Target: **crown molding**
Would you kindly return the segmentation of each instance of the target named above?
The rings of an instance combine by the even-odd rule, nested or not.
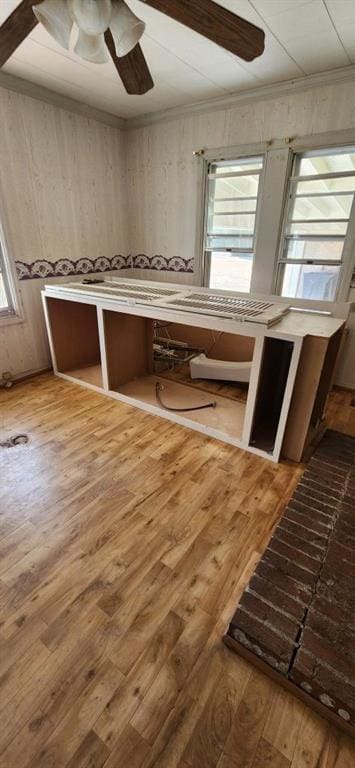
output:
[[[345,67],[271,84],[237,92],[220,97],[214,98],[155,112],[132,118],[126,120],[123,127],[124,130],[129,130],[200,114],[233,108],[233,107],[257,101],[261,101],[276,98],[284,95],[314,88],[349,82],[355,82],[355,65],[350,65]]]
[[[0,71],[0,87],[13,91],[100,122],[106,125],[126,131],[196,115],[228,109],[244,104],[272,99],[285,95],[315,88],[350,82],[355,82],[355,64],[349,66],[316,74],[236,92],[224,96],[158,111],[127,119],[112,114],[83,103],[31,82],[4,72]]]
[[[87,118],[95,120],[109,126],[120,129],[125,128],[126,120],[112,114],[60,94],[45,87],[1,71],[0,72],[0,87],[8,90],[17,92],[27,96],[55,106],[58,108],[75,113]]]

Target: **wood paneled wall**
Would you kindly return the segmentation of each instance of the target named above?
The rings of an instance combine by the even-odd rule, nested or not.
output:
[[[304,91],[253,102],[214,112],[185,116],[180,119],[168,120],[130,131],[127,155],[127,180],[130,203],[135,209],[134,224],[129,234],[131,253],[160,254],[164,257],[178,256],[187,260],[195,258],[194,274],[157,273],[149,270],[136,270],[135,275],[141,278],[177,281],[198,284],[202,281],[201,264],[202,161],[192,153],[196,150],[246,145],[280,139],[354,128],[355,137],[355,82],[310,88]],[[354,361],[355,327],[350,333],[339,370],[338,383],[355,388],[355,369]]]
[[[195,149],[226,147],[269,141],[274,138],[301,136],[355,127],[355,83],[348,83],[324,86],[209,113],[196,114],[125,132],[16,93],[0,88],[0,217],[6,228],[8,249],[12,259],[31,263],[39,259],[55,260],[132,254],[161,255],[166,258],[195,259],[195,273],[173,272],[136,269],[129,273],[133,277],[199,284],[201,280],[201,239],[202,172],[201,160],[192,155]],[[20,281],[25,323],[0,328],[0,374],[4,369],[19,374],[45,367],[49,359],[39,292],[46,280]],[[355,374],[351,351],[354,343],[355,328],[350,335],[339,370],[338,382],[355,388]]]
[[[95,259],[101,256],[111,257],[128,252],[127,207],[125,191],[124,133],[114,128],[34,99],[0,88],[0,218],[5,229],[7,249],[12,262],[19,261],[29,264],[42,259],[54,262],[60,259],[75,261],[84,257]],[[47,280],[23,280],[19,284],[25,322],[13,325],[0,326],[0,373],[10,370],[15,376],[45,367],[50,363],[39,292]]]
[[[178,256],[187,260],[195,257],[195,275],[190,275],[190,281],[201,282],[200,227],[202,191],[202,161],[192,153],[200,149],[210,149],[255,144],[285,138],[292,138],[333,131],[355,128],[355,82],[320,87],[244,104],[238,104],[234,107],[209,113],[194,114],[171,120],[165,119],[160,122],[130,131],[127,149],[127,181],[130,200],[135,212],[134,223],[129,235],[131,253],[160,254],[166,257]]]

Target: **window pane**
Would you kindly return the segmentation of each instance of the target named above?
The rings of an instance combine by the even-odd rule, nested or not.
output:
[[[302,157],[299,166],[298,175],[309,175],[329,173],[339,173],[355,170],[355,153],[346,150],[343,152],[331,152],[328,154],[323,154],[317,153],[314,157],[306,156]]]
[[[330,219],[334,220],[340,218],[348,218],[350,214],[353,201],[353,195],[339,195],[304,197],[296,197],[293,204],[292,219]]]
[[[353,208],[355,185],[355,147],[344,147],[337,149],[330,149],[305,153],[294,157],[292,176],[301,178],[290,181],[289,192],[291,199],[287,214],[284,240],[280,258],[290,262],[279,267],[282,271],[282,296],[329,300],[335,299],[349,221]],[[319,173],[323,178],[306,179],[311,175],[316,177]],[[297,264],[291,262],[297,260],[309,263]],[[350,176],[341,176],[347,172]],[[340,264],[329,264],[336,261]]]
[[[254,231],[255,219],[255,214],[227,215],[223,215],[219,214],[214,216],[212,220],[212,229],[211,234],[232,234],[236,232],[243,234],[248,234],[253,236]]]
[[[335,266],[286,264],[284,269],[281,295],[287,297],[320,300],[334,300],[336,293],[337,284],[340,270],[340,267]]]
[[[8,309],[9,305],[6,294],[4,282],[2,274],[0,272],[0,311],[6,309]]]
[[[253,259],[253,254],[231,254],[223,252],[215,253],[211,252],[210,277],[209,287],[216,289],[233,291],[250,292],[251,275]]]
[[[230,177],[222,179],[210,180],[211,186],[211,194],[216,199],[228,197],[236,198],[241,197],[256,197],[258,191],[259,175],[256,176],[252,175],[250,176],[246,176]]]
[[[243,157],[228,161],[215,162],[210,165],[208,180],[208,205],[205,240],[205,250],[209,251],[210,265],[210,287],[226,290],[248,291],[250,287],[251,274],[253,259],[254,239],[260,175],[263,167],[263,156]]]
[[[317,179],[297,182],[297,194],[321,193],[328,192],[338,192],[355,191],[355,174],[354,176],[324,179]]]
[[[212,164],[210,168],[211,172],[219,174],[235,172],[237,173],[244,170],[246,171],[255,170],[261,169],[263,164],[263,157],[247,158],[242,157],[238,160],[231,163],[227,162],[221,162],[217,164]]]
[[[253,237],[247,236],[229,236],[223,235],[225,236],[207,236],[206,241],[207,249],[222,248],[224,249],[235,248],[243,250],[246,249],[253,249]]]
[[[224,213],[226,212],[237,213],[245,211],[256,211],[257,198],[239,199],[225,200],[219,201],[215,201],[213,208],[214,213]]]
[[[286,241],[285,257],[292,259],[319,260],[341,260],[344,242],[343,239],[335,240],[301,240],[294,239]]]
[[[302,235],[344,235],[346,234],[348,222],[330,221],[325,220],[319,223],[313,222],[303,223],[299,222],[290,223],[287,229],[289,234]]]

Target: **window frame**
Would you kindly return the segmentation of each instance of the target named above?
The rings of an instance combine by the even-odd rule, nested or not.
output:
[[[202,244],[202,271],[203,285],[209,288],[211,268],[211,254],[215,252],[238,253],[250,253],[252,256],[252,273],[254,265],[256,252],[262,195],[263,186],[266,162],[266,143],[236,148],[230,147],[224,150],[221,156],[217,151],[217,157],[214,152],[204,153],[204,165],[203,194],[204,202]],[[254,232],[252,236],[253,240],[253,248],[221,247],[213,248],[209,248],[207,244],[209,217],[209,205],[210,177],[209,170],[211,166],[225,163],[226,166],[243,158],[262,158],[262,166],[260,170],[250,171],[245,172],[245,175],[259,174],[259,179],[256,203]],[[251,284],[249,292],[239,292],[246,295],[251,292],[252,286]],[[239,175],[244,175],[242,170]],[[238,176],[236,172],[233,176]]]
[[[0,277],[2,281],[3,288],[7,302],[7,306],[0,306],[0,319],[6,317],[11,316],[14,311],[13,300],[10,288],[7,272],[7,267],[4,256],[3,251],[3,247],[0,239]]]
[[[351,278],[354,268],[352,256],[355,248],[355,190],[348,219],[344,220],[348,223],[344,236],[328,235],[300,235],[299,238],[331,241],[336,239],[344,241],[340,260],[332,259],[306,259],[286,258],[285,253],[285,248],[287,241],[287,226],[292,223],[290,212],[294,199],[291,193],[294,184],[304,181],[318,180],[324,178],[338,178],[355,176],[355,172],[330,172],[326,174],[302,175],[292,173],[302,157],[321,155],[327,153],[340,154],[344,149],[355,150],[355,144],[344,143],[344,144],[317,146],[309,148],[292,148],[290,172],[287,179],[286,201],[282,213],[282,223],[280,231],[280,239],[275,261],[274,284],[274,294],[284,299],[295,301],[297,299],[282,294],[284,272],[287,265],[308,265],[331,266],[339,267],[339,271],[334,298],[330,300],[324,299],[319,300],[330,303],[345,300],[351,286]],[[306,302],[318,300],[302,298],[298,300]]]
[[[6,239],[4,223],[0,221],[0,271],[2,275],[5,289],[5,293],[10,306],[6,308],[0,309],[0,326],[22,322],[24,320],[20,298],[20,294],[12,265],[9,258]]]
[[[208,202],[207,183],[207,170],[209,164],[223,160],[233,160],[239,157],[264,155],[264,163],[260,191],[259,217],[255,230],[254,256],[252,270],[250,293],[266,297],[272,296],[285,303],[292,301],[292,306],[331,311],[335,304],[349,301],[349,294],[353,274],[355,270],[355,210],[352,208],[344,245],[342,270],[338,282],[335,300],[292,299],[277,294],[278,258],[283,229],[285,208],[288,202],[287,196],[294,155],[315,150],[335,150],[354,145],[354,132],[351,128],[311,135],[277,138],[257,143],[198,150],[194,152],[196,160],[200,165],[200,216],[197,223],[196,258],[197,272],[195,279],[197,283],[209,287],[209,274],[207,260],[205,256],[205,231]]]

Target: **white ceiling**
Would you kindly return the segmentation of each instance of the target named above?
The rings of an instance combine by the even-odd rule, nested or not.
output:
[[[53,91],[123,118],[128,118],[168,108],[226,95],[262,85],[347,66],[355,63],[355,0],[219,0],[219,4],[231,10],[264,29],[266,36],[265,54],[250,63],[244,62],[211,42],[137,0],[127,0],[133,11],[147,22],[147,28],[141,44],[155,83],[154,89],[144,96],[130,96],[126,94],[112,63],[96,65],[85,62],[59,46],[39,24],[3,67],[2,71],[45,87]],[[0,24],[18,4],[20,0],[0,0]]]

